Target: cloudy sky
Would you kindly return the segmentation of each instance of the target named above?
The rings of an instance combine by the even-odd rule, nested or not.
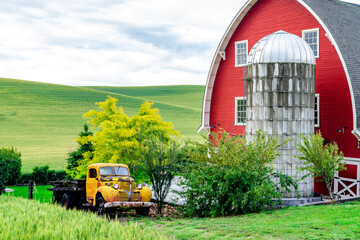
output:
[[[91,0],[84,1],[64,0],[60,1],[38,0],[1,0],[0,5],[0,77],[12,78],[68,85],[139,86],[156,85],[191,84],[205,84],[208,70],[215,50],[225,30],[245,0]],[[359,4],[360,0],[350,0]]]

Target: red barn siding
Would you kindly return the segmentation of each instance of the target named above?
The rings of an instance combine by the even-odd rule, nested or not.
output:
[[[210,125],[218,126],[211,131],[218,131],[219,127],[231,133],[242,134],[243,132],[242,126],[235,126],[235,97],[239,97],[243,96],[244,89],[243,74],[244,68],[240,67],[235,67],[235,42],[244,40],[248,40],[248,47],[249,51],[257,41],[266,36],[279,30],[282,30],[302,37],[302,30],[319,28],[319,52],[320,58],[316,58],[316,93],[320,93],[320,127],[315,130],[320,130],[324,139],[334,141],[338,144],[340,149],[346,157],[360,158],[360,151],[357,147],[357,139],[351,132],[353,128],[353,117],[351,97],[346,75],[339,57],[335,48],[330,41],[325,35],[325,31],[316,19],[305,7],[295,0],[259,0],[251,9],[239,25],[226,48],[226,60],[221,61],[215,80],[211,104]],[[340,125],[346,128],[344,133],[336,132]]]

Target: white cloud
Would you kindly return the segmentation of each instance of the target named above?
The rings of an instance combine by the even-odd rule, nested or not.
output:
[[[237,11],[242,4],[235,0],[228,0],[224,2],[199,0],[170,1],[156,0],[133,0],[117,1],[113,0],[78,2],[68,0],[64,1],[54,1],[38,0],[34,5],[24,0],[13,3],[0,3],[0,29],[4,34],[0,39],[0,76],[21,79],[73,85],[144,85],[185,84],[204,84],[213,53],[224,31]]]
[[[196,84],[205,84],[208,70],[215,50],[228,25],[241,7],[245,0],[225,0],[221,1],[213,0],[167,0],[101,0],[75,1],[69,0],[57,1],[35,0],[0,1],[0,30],[2,34],[0,38],[0,77],[5,77],[72,85],[118,85],[122,86],[135,85]]]
[[[342,0],[342,1],[351,3],[360,4],[360,0]]]

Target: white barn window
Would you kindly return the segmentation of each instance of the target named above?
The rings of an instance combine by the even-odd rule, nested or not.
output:
[[[319,29],[318,28],[316,29],[303,30],[302,32],[302,36],[304,40],[308,43],[313,51],[316,58],[320,57],[319,56]]]
[[[316,127],[320,127],[320,106],[319,102],[320,100],[320,96],[319,94],[315,94],[315,98],[314,115],[314,126]]]
[[[248,41],[246,40],[242,41],[235,42],[235,67],[239,67],[244,66],[247,64],[248,48]]]
[[[235,100],[235,125],[245,125],[246,123],[246,98],[244,97],[236,97]]]

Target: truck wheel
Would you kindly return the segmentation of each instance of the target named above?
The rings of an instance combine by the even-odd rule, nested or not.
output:
[[[134,209],[136,210],[136,213],[137,215],[148,216],[150,208],[151,207],[144,207],[142,208],[138,208]]]
[[[106,213],[105,202],[104,198],[101,196],[97,198],[96,205],[96,211],[98,216],[101,216],[105,214]]]
[[[61,193],[57,193],[53,192],[52,203],[55,204],[60,204],[62,201],[62,195]]]
[[[74,207],[73,202],[71,195],[67,194],[69,193],[64,193],[66,194],[63,194],[61,201],[61,205],[67,209],[68,211],[68,209],[72,209]]]

